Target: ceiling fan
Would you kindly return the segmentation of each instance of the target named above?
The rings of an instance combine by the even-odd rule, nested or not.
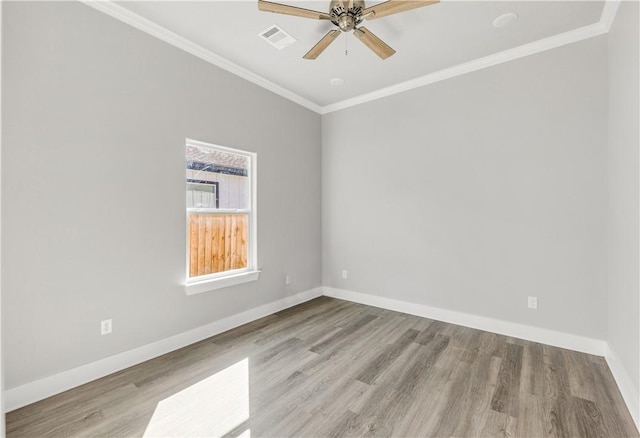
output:
[[[262,11],[322,20],[330,20],[337,28],[329,31],[303,58],[311,60],[315,59],[343,32],[353,31],[355,36],[383,60],[394,54],[396,51],[363,26],[357,27],[365,20],[370,20],[406,11],[412,9],[437,3],[441,0],[390,0],[365,8],[365,0],[331,0],[328,14],[321,12],[262,0],[258,0],[258,8]]]

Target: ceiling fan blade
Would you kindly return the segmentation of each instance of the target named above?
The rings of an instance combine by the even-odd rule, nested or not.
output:
[[[342,33],[338,30],[330,30],[319,42],[308,51],[306,55],[303,56],[304,59],[316,59],[337,37]]]
[[[263,0],[258,0],[258,9],[261,11],[277,13],[307,18],[331,20],[331,16],[328,14],[312,10],[271,2]]]
[[[310,50],[303,57],[304,59],[313,60],[317,58],[340,34],[342,32],[338,30],[331,30]]]
[[[417,8],[432,5],[437,3],[441,0],[390,0],[364,9],[363,15],[371,14],[365,19],[370,20],[398,13]]]
[[[380,39],[364,27],[359,28],[354,30],[354,35],[367,46],[383,60],[391,56],[397,52]]]

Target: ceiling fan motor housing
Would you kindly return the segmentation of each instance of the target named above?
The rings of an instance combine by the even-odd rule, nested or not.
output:
[[[349,0],[331,0],[330,7],[330,14],[332,18],[332,22],[344,32],[347,32],[355,29],[357,25],[363,21],[362,14],[365,5],[364,0],[353,0],[353,6],[349,9]]]

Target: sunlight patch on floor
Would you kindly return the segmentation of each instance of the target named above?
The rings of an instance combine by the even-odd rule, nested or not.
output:
[[[249,419],[249,388],[248,357],[223,370],[159,402],[145,431],[144,437],[220,437],[231,431],[239,425]],[[240,437],[244,438],[250,438],[250,431],[246,430]]]

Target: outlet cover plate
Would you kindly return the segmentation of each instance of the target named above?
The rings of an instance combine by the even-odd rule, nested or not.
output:
[[[106,335],[112,333],[112,319],[109,319],[101,321],[101,335]]]

